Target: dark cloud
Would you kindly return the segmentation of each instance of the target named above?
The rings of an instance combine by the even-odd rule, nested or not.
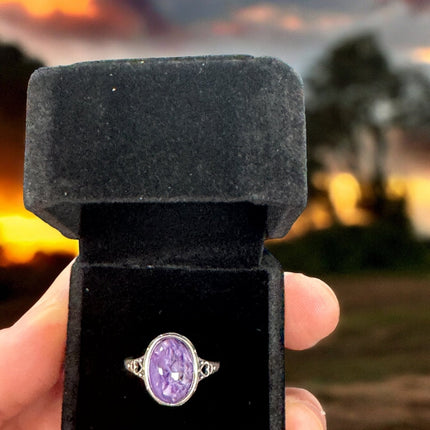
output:
[[[124,6],[128,6],[131,10],[135,12],[144,20],[148,33],[152,35],[164,34],[169,32],[172,28],[171,24],[162,14],[156,7],[154,2],[147,0],[124,0],[120,2],[114,0],[113,3],[119,3]],[[98,0],[98,2],[102,7],[106,0]]]
[[[415,10],[419,10],[430,9],[430,0],[379,0],[379,3],[385,4],[387,3],[402,2],[406,4],[410,7]]]
[[[307,9],[315,11],[330,11],[342,13],[350,13],[362,11],[372,7],[377,0],[287,0],[217,0],[157,0],[155,4],[158,10],[175,22],[186,24],[194,23],[196,21],[224,18],[237,10],[248,7],[261,4],[283,7],[293,7],[299,9]]]

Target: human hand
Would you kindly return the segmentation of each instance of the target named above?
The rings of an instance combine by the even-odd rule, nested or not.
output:
[[[285,299],[285,347],[294,350],[308,349],[330,334],[337,326],[339,319],[339,303],[333,291],[321,280],[294,273],[285,273],[284,277]],[[312,394],[305,390],[297,388],[286,388],[286,430],[323,430],[327,428],[325,414],[320,403]]]
[[[68,295],[71,263],[59,276],[38,302],[18,321],[11,327],[0,331],[0,430],[59,430],[61,426],[61,411],[63,384],[63,366],[66,338]],[[335,295],[321,280],[287,272],[285,276],[285,344],[287,348],[299,350],[309,348],[333,331],[338,322],[339,308]],[[288,430],[319,430],[327,428],[321,406],[314,396],[306,391],[296,388],[286,388],[286,425]]]

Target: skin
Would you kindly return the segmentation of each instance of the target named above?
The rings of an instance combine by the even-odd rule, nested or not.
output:
[[[0,430],[60,430],[61,408],[63,384],[63,368],[66,334],[69,281],[71,264],[58,277],[40,300],[11,327],[0,331]],[[332,290],[321,280],[298,274],[285,273],[285,330],[286,348],[297,350],[310,348],[332,332],[338,323],[339,315],[339,304]],[[286,426],[288,430],[317,430],[326,429],[325,415],[321,405],[313,395],[305,390],[297,388],[286,388]]]

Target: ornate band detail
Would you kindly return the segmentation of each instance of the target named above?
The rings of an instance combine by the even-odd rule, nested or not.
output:
[[[199,360],[199,381],[211,375],[219,370],[219,366],[220,366],[218,362],[211,362],[206,360],[200,359]]]

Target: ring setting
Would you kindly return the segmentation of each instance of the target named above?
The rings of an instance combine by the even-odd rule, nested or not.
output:
[[[220,364],[202,359],[198,356],[195,347],[187,337],[171,332],[160,335],[151,341],[144,355],[135,359],[129,358],[124,360],[125,369],[142,379],[148,392],[157,403],[167,406],[180,406],[187,402],[195,392],[199,382],[219,370]]]

